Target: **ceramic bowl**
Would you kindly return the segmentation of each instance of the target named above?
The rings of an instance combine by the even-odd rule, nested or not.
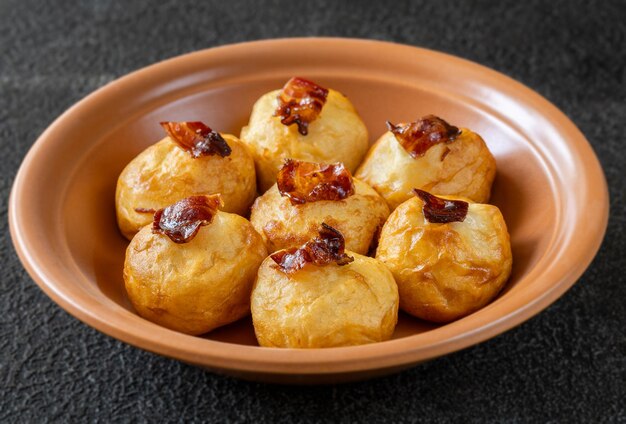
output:
[[[10,228],[15,248],[28,272],[41,288],[64,309],[87,324],[111,336],[141,348],[216,371],[256,380],[295,383],[322,383],[360,379],[401,369],[479,343],[522,323],[554,302],[579,278],[599,248],[607,224],[608,193],[604,175],[592,148],[574,124],[558,109],[536,93],[504,75],[474,63],[434,51],[383,42],[347,39],[306,38],[270,40],[232,45],[196,52],[155,64],[106,85],[68,110],[42,134],[25,158],[14,182],[9,208]],[[220,131],[237,134],[246,122],[254,102],[263,93],[278,88],[293,75],[305,77],[342,92],[350,98],[365,121],[373,141],[385,131],[385,120],[408,121],[432,113],[480,133],[497,159],[498,170],[491,201],[502,210],[510,231],[514,261],[512,276],[500,296],[483,309],[447,325],[433,325],[402,314],[392,341],[353,347],[304,350],[262,348],[257,345],[249,318],[197,338],[168,330],[137,316],[123,290],[122,269],[127,242],[115,227],[114,194],[118,174],[133,157],[163,136],[159,121],[201,120]]]

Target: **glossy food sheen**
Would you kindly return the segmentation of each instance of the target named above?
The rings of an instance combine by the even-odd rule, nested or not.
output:
[[[409,154],[414,158],[422,156],[431,147],[440,143],[452,143],[462,132],[456,127],[451,125],[444,120],[434,115],[428,115],[415,122],[395,125],[387,120],[387,126],[390,132],[392,132],[398,141]]]
[[[293,274],[287,274],[278,269],[275,262],[269,257],[261,265],[251,298],[252,317],[256,336],[261,346],[289,348],[322,348],[348,346],[384,341],[392,336],[398,317],[398,290],[390,271],[376,259],[345,251],[348,255],[354,257],[354,261],[343,266],[333,264],[318,266],[310,264]]]
[[[412,189],[417,188],[434,194],[462,196],[479,203],[486,203],[490,197],[491,186],[495,177],[496,169],[495,159],[480,136],[467,129],[462,129],[462,133],[451,142],[435,144],[420,156],[412,157],[398,141],[395,135],[389,131],[383,134],[369,151],[363,163],[354,175],[373,187],[387,202],[392,210],[413,196]]]
[[[218,155],[222,157],[229,156],[232,152],[230,147],[223,137],[217,132],[213,130],[200,121],[186,122],[161,122],[160,124],[170,138],[179,144],[180,147],[187,151],[195,158],[203,156]]]
[[[212,221],[222,203],[219,193],[208,196],[192,196],[181,200],[163,209],[156,211],[154,215],[152,227],[152,232],[167,235],[174,243],[186,243],[192,240],[199,230],[201,226],[209,225]]]
[[[389,209],[385,202],[371,187],[353,177],[355,193],[345,199],[311,202],[299,205],[293,205],[288,198],[281,196],[275,183],[264,195],[256,199],[252,209],[250,220],[255,229],[261,234],[266,242],[270,252],[290,247],[302,245],[317,234],[320,223],[324,222],[340,231],[346,241],[346,249],[362,254],[366,254],[373,240],[389,214]]]
[[[164,235],[153,233],[150,226],[144,227],[132,240],[127,249],[124,270],[125,287],[129,298],[137,312],[146,319],[172,329],[188,334],[199,335],[218,327],[235,321],[249,314],[251,289],[259,266],[267,254],[263,241],[245,218],[230,213],[218,212],[210,224],[200,228],[195,237],[187,243],[177,244]]]
[[[297,272],[308,264],[312,264],[316,266],[322,266],[332,264],[345,265],[354,261],[354,258],[345,253],[345,240],[340,232],[325,223],[322,223],[319,230],[319,235],[299,247],[294,247],[278,251],[270,255],[271,259],[276,263],[278,269],[287,274],[292,274]]]
[[[277,177],[277,186],[281,196],[288,197],[292,205],[301,204],[324,200],[342,200],[354,194],[354,185],[351,174],[342,163],[324,164],[287,159],[279,171]]]
[[[303,135],[308,135],[308,125],[318,117],[326,101],[328,90],[308,80],[297,77],[292,77],[285,85],[278,96],[279,104],[274,114],[279,117],[283,125],[297,125],[298,132]]]
[[[462,222],[430,223],[423,214],[424,201],[414,197],[396,208],[383,227],[376,256],[392,271],[399,288],[401,309],[419,318],[436,322],[448,322],[464,316],[484,306],[499,293],[511,273],[512,259],[509,235],[502,215],[497,207],[492,205],[470,203],[467,214]]]
[[[254,162],[245,145],[232,135],[222,134],[231,149],[230,155],[223,157],[217,155],[203,156],[195,158],[171,139],[167,137],[144,150],[125,167],[118,179],[115,198],[118,224],[122,233],[129,239],[144,226],[152,221],[152,213],[139,212],[135,209],[160,209],[189,196],[220,193],[224,202],[223,211],[246,215],[256,195],[256,186]]]
[[[256,166],[259,190],[262,194],[276,182],[276,174],[286,158],[325,163],[343,162],[350,172],[354,172],[368,149],[368,131],[349,99],[337,91],[330,89],[326,101],[318,117],[308,125],[307,135],[299,134],[297,125],[286,126],[281,123],[280,117],[273,116],[279,104],[278,96],[281,90],[272,91],[264,95],[254,104],[248,125],[241,129],[241,138],[248,146],[253,154]]]
[[[461,200],[455,200],[447,198],[438,197],[425,191],[417,189],[413,189],[415,195],[423,202],[423,206],[422,210],[425,218],[428,222],[433,223],[463,222],[466,218],[469,206],[468,202]]]

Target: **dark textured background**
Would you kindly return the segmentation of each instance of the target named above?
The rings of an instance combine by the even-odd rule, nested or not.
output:
[[[378,421],[597,422],[626,422],[626,261],[625,177],[626,59],[626,1],[519,2],[377,2],[367,8],[364,2],[268,2],[257,5],[238,1],[186,2],[40,1],[0,0],[0,188],[1,192],[0,227],[0,422],[89,421],[216,421],[305,422],[326,420],[372,422]],[[561,108],[585,133],[600,158],[610,186],[612,211],[606,240],[592,266],[569,292],[539,316],[496,339],[398,374],[368,382],[332,387],[291,388],[236,381],[135,349],[99,333],[66,314],[39,290],[19,264],[8,237],[6,202],[13,177],[26,151],[51,121],[72,104],[103,84],[128,72],[160,60],[202,48],[252,39],[312,35],[376,38],[427,47],[461,56],[501,71],[537,90]]]

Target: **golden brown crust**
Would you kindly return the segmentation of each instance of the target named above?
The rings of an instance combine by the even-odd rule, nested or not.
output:
[[[467,129],[462,129],[460,134],[453,142],[436,144],[427,149],[422,156],[412,157],[400,144],[392,132],[387,132],[381,136],[369,151],[364,161],[354,175],[373,187],[387,202],[392,210],[413,196],[412,189],[417,188],[438,195],[448,195],[464,197],[476,202],[484,203],[489,200],[491,188],[496,172],[496,161],[480,136]]]
[[[139,315],[153,322],[178,331],[195,335],[205,333],[217,327],[238,320],[248,314],[251,289],[259,266],[267,254],[263,240],[244,217],[219,211],[210,224],[201,228],[192,240],[184,244],[173,243],[166,235],[152,233],[150,226],[144,227],[132,240],[127,249],[124,270],[125,287],[129,297]]]
[[[377,260],[350,252],[346,252],[355,258],[353,262],[344,266],[332,265],[306,267],[291,276],[276,269],[273,259],[267,258],[261,265],[251,298],[251,309],[256,336],[261,346],[291,348],[318,348],[348,346],[384,341],[391,338],[397,321],[398,305],[397,287],[390,272]]]
[[[414,196],[399,206],[390,216],[382,230],[376,257],[384,263],[393,273],[399,288],[401,309],[417,317],[434,322],[449,322],[473,312],[490,302],[503,287],[511,272],[512,258],[509,236],[505,222],[498,208],[492,205],[470,203],[467,215],[463,221],[440,224],[428,222],[423,213],[423,201]]]
[[[320,201],[298,205],[292,205],[288,198],[281,196],[276,185],[271,188],[262,196],[258,198],[253,205],[250,220],[255,229],[262,235],[268,246],[268,251],[273,252],[281,249],[300,246],[316,236],[320,223],[324,222],[341,232],[346,240],[346,249],[362,254],[366,254],[378,229],[382,226],[389,214],[389,209],[385,202],[373,189],[357,179],[353,179],[355,190],[355,194],[342,200],[334,201]]]
[[[350,101],[342,94],[330,88],[325,105],[318,117],[308,127],[308,134],[305,136],[299,133],[296,126],[286,126],[281,123],[279,117],[274,116],[274,112],[278,105],[278,90],[263,95],[254,105],[248,125],[241,129],[241,139],[250,149],[255,161],[259,190],[262,194],[276,182],[277,172],[287,158],[291,158],[305,161],[327,163],[342,162],[350,172],[354,171],[361,161],[368,148],[369,141],[367,129]]]
[[[139,212],[136,210],[158,210],[188,196],[221,193],[224,204],[223,210],[246,216],[256,194],[256,181],[253,160],[245,145],[234,136],[223,134],[232,151],[228,157],[213,155],[195,158],[168,137],[149,147],[132,160],[121,173],[117,183],[116,196],[116,207],[118,224],[122,233],[129,239],[142,227],[151,223],[152,213]]]

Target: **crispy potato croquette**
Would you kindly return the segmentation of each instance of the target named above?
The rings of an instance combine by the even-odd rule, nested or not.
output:
[[[392,272],[399,287],[401,309],[416,317],[435,322],[448,322],[472,313],[487,304],[499,293],[511,273],[512,257],[509,236],[502,214],[496,206],[485,204],[471,203],[448,196],[439,198],[418,190],[420,197],[413,197],[400,205],[391,214],[382,230],[376,255]]]
[[[409,124],[389,125],[390,130],[382,135],[371,148],[355,176],[373,187],[387,202],[392,210],[405,201],[412,197],[412,188],[418,188],[439,195],[449,195],[465,197],[475,202],[484,203],[488,201],[496,170],[495,159],[480,136],[468,129],[459,129],[438,118],[431,115]]]
[[[342,164],[327,165],[288,160],[281,170],[280,187],[276,183],[263,195],[256,200],[253,206],[250,219],[252,224],[265,240],[270,252],[302,244],[316,235],[320,222],[325,222],[340,231],[345,238],[347,249],[360,254],[367,254],[372,244],[376,242],[378,234],[389,213],[389,209],[384,200],[368,185],[352,177]]]
[[[134,237],[127,248],[124,269],[124,278],[126,291],[137,312],[144,318],[174,330],[193,335],[203,334],[215,328],[235,321],[249,314],[251,290],[259,267],[267,253],[263,240],[246,219],[238,215],[217,211],[217,205],[211,201],[202,202],[201,195],[189,199],[185,199],[155,215],[153,226],[145,226]]]
[[[278,170],[286,158],[290,158],[314,162],[342,162],[352,172],[357,168],[368,148],[368,131],[352,104],[344,95],[331,89],[326,90],[309,81],[294,86],[293,80],[303,80],[295,78],[288,82],[282,90],[275,90],[264,95],[254,104],[248,125],[241,129],[241,139],[251,150],[256,166],[259,190],[262,194],[275,183]],[[323,96],[324,90],[328,95]]]
[[[123,235],[129,239],[143,227],[151,222],[153,212],[188,196],[220,193],[225,204],[222,210],[246,216],[256,195],[256,180],[253,160],[245,145],[234,136],[210,131],[195,144],[191,144],[194,140],[183,139],[189,143],[183,146],[169,136],[144,150],[125,167],[118,179],[116,193],[116,208],[118,225]],[[195,124],[193,123],[167,123],[171,124]],[[215,138],[217,142],[213,143],[211,137]],[[223,143],[216,138],[222,138]]]
[[[330,253],[318,253],[337,246],[336,231],[326,225],[320,232],[320,236],[301,248],[277,252],[265,260],[260,267],[251,298],[251,308],[256,337],[261,346],[289,348],[318,348],[348,346],[384,341],[390,339],[397,323],[398,305],[398,290],[392,275],[384,265],[375,259],[341,249]]]

